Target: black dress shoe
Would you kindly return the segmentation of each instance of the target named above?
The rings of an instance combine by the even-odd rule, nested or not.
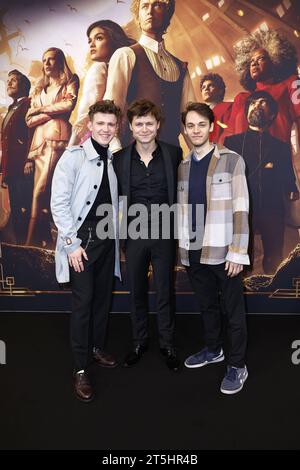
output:
[[[147,345],[139,344],[133,349],[133,350],[128,353],[124,361],[123,366],[125,367],[129,367],[135,364],[141,359],[142,355],[146,352],[148,348]]]
[[[166,347],[168,348],[160,348],[161,353],[165,356],[165,361],[168,368],[173,371],[177,371],[178,370],[180,365],[180,361],[178,357],[175,349],[170,347]]]
[[[117,366],[118,364],[116,360],[113,356],[98,348],[94,348],[93,353],[93,358],[95,362],[99,365],[103,367],[109,368],[113,368]]]
[[[92,401],[94,397],[94,393],[88,377],[85,371],[81,371],[74,374],[74,390],[76,398],[83,402],[90,402]]]

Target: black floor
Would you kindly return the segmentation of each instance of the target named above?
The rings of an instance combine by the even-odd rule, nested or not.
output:
[[[300,339],[300,316],[248,316],[249,337],[248,360],[249,377],[243,389],[238,395],[223,396],[219,390],[225,367],[225,363],[192,370],[183,368],[176,374],[167,369],[158,351],[155,316],[150,317],[152,336],[151,348],[142,361],[130,370],[121,368],[109,370],[94,366],[91,371],[97,395],[95,401],[89,404],[80,403],[73,395],[71,376],[71,359],[68,343],[68,314],[0,314],[0,339],[6,343],[7,356],[5,365],[0,365],[0,449],[120,449],[124,450],[229,449],[300,449],[299,421],[300,417],[300,365],[293,365],[291,360],[293,340]],[[177,315],[177,341],[182,359],[202,347],[200,317],[196,315]],[[126,353],[129,346],[130,328],[129,317],[125,314],[119,315],[113,314],[111,318],[108,349],[120,358]]]

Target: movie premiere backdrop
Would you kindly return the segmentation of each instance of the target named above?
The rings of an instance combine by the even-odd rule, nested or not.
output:
[[[1,59],[0,86],[1,152],[2,156],[0,182],[0,295],[2,311],[70,311],[70,292],[67,286],[58,286],[55,277],[54,254],[56,231],[49,208],[51,181],[55,165],[67,145],[80,143],[86,136],[86,112],[89,104],[102,98],[107,90],[114,90],[114,98],[125,106],[127,95],[123,82],[108,74],[110,58],[116,48],[129,45],[139,40],[141,33],[139,26],[134,20],[130,0],[96,0],[44,1],[26,0],[19,2],[13,0],[0,7],[0,47]],[[300,313],[300,279],[299,203],[292,200],[293,185],[290,181],[300,173],[299,130],[300,102],[299,83],[300,33],[300,5],[298,0],[237,1],[233,0],[176,0],[176,9],[164,38],[166,50],[187,64],[194,92],[198,101],[205,100],[199,85],[205,74],[220,74],[227,89],[218,107],[229,112],[217,114],[216,131],[221,142],[220,134],[244,134],[249,139],[243,106],[249,94],[260,87],[271,94],[277,103],[279,109],[276,122],[266,132],[285,143],[279,159],[272,159],[273,151],[254,156],[259,165],[253,169],[255,198],[263,197],[262,205],[256,207],[256,220],[251,217],[252,237],[252,265],[244,274],[245,295],[248,313]],[[100,58],[88,45],[87,29],[90,25],[99,20],[109,20],[121,26],[130,40],[108,36],[106,57]],[[57,94],[44,93],[43,68],[51,66],[42,60],[49,48],[60,48],[63,52],[60,64],[65,74],[65,81]],[[176,303],[178,312],[196,311],[195,299],[183,267],[176,263]],[[250,53],[262,47],[269,52],[273,65],[264,83],[249,81]],[[8,95],[9,72],[17,69],[28,78],[27,86],[30,97],[14,103]],[[124,260],[122,260],[123,283],[116,282],[113,311],[128,311],[129,302]],[[155,294],[151,270],[149,274],[150,287],[149,292],[150,310],[155,310]],[[143,70],[135,78],[139,88],[144,87],[146,98],[149,78],[142,81]],[[21,128],[15,129],[18,115],[28,115]],[[249,38],[255,33],[261,38],[255,45]],[[243,151],[252,146],[244,135]],[[52,110],[50,118],[42,109],[42,105]],[[180,142],[186,153],[188,148],[181,135]],[[265,200],[269,201],[270,210],[266,210]],[[280,41],[273,31],[280,33]]]

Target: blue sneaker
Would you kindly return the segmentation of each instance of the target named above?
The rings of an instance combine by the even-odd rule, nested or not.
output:
[[[208,348],[204,348],[199,352],[187,358],[184,363],[186,367],[191,368],[195,368],[202,367],[208,364],[216,363],[220,362],[224,360],[224,356],[222,348],[217,353],[208,351]]]
[[[234,394],[240,391],[243,387],[244,383],[248,376],[248,372],[246,366],[242,368],[238,368],[231,366],[227,366],[227,372],[221,384],[221,392],[225,394]]]

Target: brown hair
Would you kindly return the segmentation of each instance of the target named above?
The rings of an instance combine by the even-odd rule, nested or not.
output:
[[[188,112],[193,111],[197,112],[200,115],[205,117],[209,120],[210,124],[214,122],[214,114],[210,107],[207,104],[198,102],[191,102],[187,103],[186,108],[181,114],[181,119],[184,126],[185,126],[186,122],[186,117]]]
[[[213,83],[218,89],[219,90],[218,97],[220,101],[223,101],[225,94],[226,87],[223,78],[219,74],[215,73],[211,73],[204,75],[200,81],[200,90],[202,90],[202,87],[205,81],[212,81]]]
[[[8,76],[13,75],[14,75],[17,77],[19,85],[19,89],[23,90],[24,96],[28,96],[31,87],[31,83],[29,79],[17,69],[13,69],[15,70],[11,70],[8,74]]]
[[[272,117],[272,121],[274,120],[278,113],[278,105],[277,103],[269,93],[263,90],[260,90],[253,92],[247,99],[245,103],[245,114],[247,118],[249,108],[252,103],[253,102],[258,100],[262,98],[263,99],[267,102],[270,110],[270,113]]]
[[[93,29],[97,27],[101,28],[107,33],[113,54],[117,48],[129,46],[135,43],[135,41],[126,35],[126,34],[120,25],[110,20],[100,20],[91,24],[88,28],[86,33],[88,38]]]
[[[127,113],[127,118],[131,124],[133,119],[136,115],[136,117],[140,117],[145,116],[149,114],[153,115],[158,122],[161,122],[163,118],[161,110],[158,106],[149,100],[145,99],[140,99],[142,100],[136,100],[131,103],[128,108]]]
[[[119,107],[111,100],[101,100],[90,106],[88,116],[89,114],[89,119],[92,120],[95,114],[101,112],[99,113],[110,114],[114,114],[117,118],[118,121],[120,121],[122,115],[120,107]]]

